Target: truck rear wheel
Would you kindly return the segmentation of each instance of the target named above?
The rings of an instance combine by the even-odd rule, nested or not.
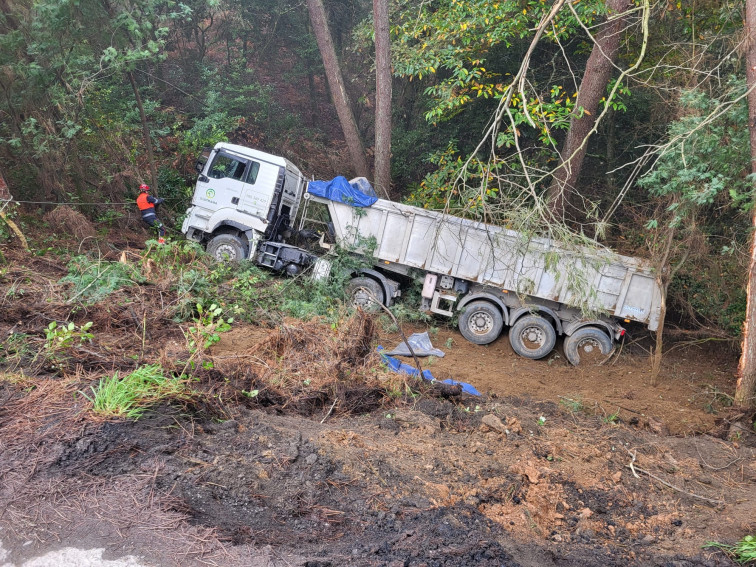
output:
[[[613,349],[613,343],[610,337],[604,332],[598,328],[589,326],[581,328],[576,331],[572,335],[565,338],[563,347],[566,358],[571,364],[576,366],[580,364],[596,364],[606,359]]]
[[[459,329],[462,335],[470,342],[481,345],[493,342],[501,333],[503,326],[503,318],[501,313],[498,308],[491,303],[486,301],[473,301],[468,304],[459,319]]]
[[[219,234],[210,240],[206,249],[209,254],[218,261],[226,261],[237,262],[247,257],[247,247],[240,237],[230,234]]]
[[[516,353],[526,358],[533,359],[539,359],[544,357],[550,353],[556,342],[556,332],[553,326],[543,317],[536,315],[529,315],[518,320],[512,327],[509,332],[509,338],[511,346]]]
[[[356,277],[349,281],[346,287],[345,293],[353,306],[361,308],[368,311],[375,311],[381,309],[376,303],[384,304],[384,295],[382,287],[378,282],[368,277]]]

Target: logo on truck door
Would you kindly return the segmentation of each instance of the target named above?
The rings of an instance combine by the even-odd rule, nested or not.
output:
[[[214,189],[210,188],[209,187],[206,191],[206,196],[208,199],[212,199],[214,198],[216,193]]]

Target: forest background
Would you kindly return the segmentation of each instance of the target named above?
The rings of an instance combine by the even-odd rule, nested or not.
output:
[[[29,225],[58,203],[69,203],[94,220],[117,227],[136,195],[139,184],[146,181],[168,202],[161,215],[176,229],[190,201],[195,159],[203,148],[225,140],[284,155],[316,179],[367,174],[389,198],[579,243],[596,240],[621,252],[652,259],[668,289],[668,327],[677,326],[697,340],[714,340],[739,348],[746,313],[753,195],[747,80],[748,31],[745,2],[695,0],[662,2],[583,0],[571,2],[456,0],[341,1],[141,0],[0,0],[0,152],[2,172],[19,206],[4,202],[4,214]],[[383,7],[388,18],[386,49],[390,48],[389,107],[380,103],[386,84],[376,80],[383,29],[373,22]],[[381,172],[381,154],[390,148],[390,182]],[[337,59],[329,63],[321,38],[329,36]],[[388,108],[391,121],[388,139],[379,119]],[[12,238],[9,227],[0,223],[0,239]],[[340,73],[343,89],[333,88]]]

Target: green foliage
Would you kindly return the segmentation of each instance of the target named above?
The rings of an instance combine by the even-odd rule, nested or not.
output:
[[[669,141],[653,168],[638,183],[654,197],[668,204],[662,217],[649,219],[646,226],[649,231],[676,229],[680,245],[688,259],[671,281],[669,289],[669,305],[689,323],[715,326],[733,337],[740,334],[745,313],[744,263],[746,254],[738,251],[746,246],[750,235],[748,219],[744,213],[752,208],[753,192],[753,179],[750,173],[750,145],[746,99],[731,103],[745,91],[742,82],[733,79],[717,100],[700,91],[686,91],[681,98],[682,116],[670,124],[668,132]]]
[[[60,280],[60,283],[67,283],[72,284],[72,291],[69,302],[76,300],[89,304],[96,303],[112,293],[125,287],[136,285],[144,281],[139,271],[128,263],[92,260],[85,256],[76,256],[68,264],[69,274]]]
[[[124,160],[122,149],[141,136],[133,91],[124,76],[161,59],[165,33],[162,0],[137,0],[129,5],[100,3],[90,0],[41,0],[31,5],[14,4],[0,26],[0,65],[4,70],[3,88],[6,95],[0,103],[4,119],[0,129],[0,149],[12,158],[6,173],[14,182],[14,191],[19,195],[61,194],[63,186],[74,195],[90,190],[89,179],[83,179],[84,172],[100,182],[123,170]],[[144,106],[153,119],[153,135],[160,135],[157,117],[162,113],[144,92]],[[138,80],[145,76],[134,74]]]
[[[90,342],[94,337],[93,333],[89,332],[94,323],[88,322],[78,327],[72,322],[61,325],[54,321],[52,321],[45,330],[46,339],[45,348],[50,353],[55,353],[70,348],[78,343]]]
[[[336,248],[326,257],[331,263],[330,277],[324,281],[315,281],[306,276],[287,283],[282,288],[284,295],[280,308],[283,313],[298,318],[307,320],[317,316],[323,317],[330,322],[336,322],[340,320],[343,314],[345,288],[348,281],[363,268],[371,265],[367,258],[372,254],[375,244],[362,239],[358,235],[354,244]],[[360,248],[370,251],[366,255],[357,254],[353,251]]]
[[[182,177],[176,169],[172,167],[161,167],[158,171],[158,185],[160,189],[160,197],[166,200],[164,207],[166,206],[172,211],[179,211],[183,213],[190,205],[193,192],[193,184]],[[161,209],[161,216],[165,215]]]
[[[186,155],[196,155],[205,147],[211,147],[220,142],[228,142],[228,133],[234,130],[240,124],[240,117],[229,117],[226,112],[221,111],[217,111],[196,119],[191,128],[187,130],[182,129],[179,133],[179,150]]]
[[[272,87],[259,81],[254,72],[245,65],[234,63],[222,70],[211,67],[203,67],[201,71],[202,84],[207,85],[204,91],[197,94],[204,99],[202,108],[193,119],[192,128],[186,129],[181,123],[176,132],[179,139],[179,151],[186,155],[195,156],[205,147],[211,147],[220,142],[229,141],[229,135],[242,124],[263,129],[270,136],[285,130],[300,127],[300,122],[291,113],[277,104]]]
[[[206,261],[202,269],[191,268],[180,271],[176,287],[180,298],[175,313],[178,320],[186,320],[193,319],[196,313],[196,304],[210,305],[214,303],[238,319],[250,322],[258,322],[274,313],[284,298],[281,292],[283,284],[277,282],[271,284],[270,275],[248,261],[236,263],[211,262],[210,257],[203,254],[202,259]]]
[[[408,7],[398,15],[398,23],[393,29],[392,55],[396,75],[422,80],[430,76],[436,78],[426,90],[435,103],[425,116],[428,120],[434,122],[452,117],[475,99],[500,98],[506,96],[507,88],[505,78],[491,68],[496,60],[491,56],[514,48],[527,39],[543,16],[552,8],[550,4],[532,0],[525,3],[512,1],[491,2],[484,0],[461,2],[454,0],[437,2]],[[575,34],[579,25],[571,10],[564,9],[557,16],[552,27],[546,31],[545,38],[563,40]],[[588,25],[606,10],[603,2],[581,2],[573,5],[578,16]],[[542,115],[557,111],[556,105],[550,109],[542,108]],[[512,62],[513,67],[519,63],[516,58]]]
[[[568,94],[562,85],[555,85],[546,93],[523,100],[521,94],[513,94],[511,98],[510,109],[512,120],[503,131],[498,133],[496,141],[496,147],[515,148],[515,137],[521,136],[521,129],[531,127],[532,123],[536,123],[536,137],[543,146],[555,145],[557,142],[553,135],[558,130],[565,130],[569,127],[572,117],[581,118],[585,112],[583,108],[574,108],[578,93]]]
[[[619,422],[620,420],[620,413],[619,408],[615,413],[609,414],[602,418],[602,422],[606,424],[615,424]]]
[[[403,296],[400,301],[397,302],[389,308],[399,324],[400,325],[411,323],[420,323],[429,324],[435,321],[430,313],[418,309],[418,302],[407,296]],[[380,321],[383,328],[388,332],[398,332],[399,328],[395,324],[392,319],[382,312],[380,315]]]
[[[184,333],[190,355],[186,362],[183,374],[190,370],[194,370],[200,363],[204,369],[213,368],[213,362],[204,360],[205,352],[213,345],[220,341],[220,333],[228,332],[234,319],[230,317],[224,318],[222,308],[213,303],[208,309],[201,303],[196,303],[196,314],[193,319],[193,324]]]
[[[487,183],[490,171],[486,163],[474,157],[463,171],[464,159],[458,152],[455,142],[451,142],[445,150],[434,153],[429,160],[436,168],[425,177],[406,199],[407,204],[429,209],[446,210],[451,214],[476,218],[481,216],[488,204],[497,199],[499,192],[499,187]],[[462,182],[457,182],[460,171],[463,176]]]
[[[572,413],[577,413],[583,411],[585,408],[583,400],[578,396],[573,398],[560,397],[559,403],[567,409]]]
[[[743,565],[756,562],[756,536],[752,535],[747,535],[734,545],[730,545],[718,542],[708,542],[702,547],[707,548],[714,548],[721,549],[737,563]]]
[[[6,370],[22,367],[23,361],[37,358],[37,354],[32,347],[30,336],[24,333],[10,333],[4,341],[0,341],[0,364],[4,365]]]
[[[753,198],[753,180],[750,174],[750,148],[747,105],[745,99],[731,105],[727,99],[733,99],[745,89],[741,82],[731,81],[729,91],[723,94],[722,101],[711,98],[702,91],[687,91],[681,96],[680,104],[685,115],[670,124],[668,134],[670,142],[651,170],[637,183],[654,195],[660,197],[671,197],[672,201],[668,208],[671,226],[679,226],[707,207],[717,204],[739,209],[749,209]]]
[[[705,263],[693,261],[690,266],[684,268],[673,278],[668,291],[669,303],[676,313],[680,313],[688,324],[702,323],[723,330],[728,336],[739,337],[742,332],[746,309],[746,293],[743,267],[721,256],[716,263]]]
[[[192,268],[184,270],[180,270],[176,276],[176,282],[173,287],[177,293],[178,299],[174,311],[174,318],[178,321],[185,321],[191,319],[194,314],[197,301],[207,301],[212,304],[212,298],[216,295],[214,290],[207,279],[205,270]]]
[[[200,264],[210,265],[211,261],[199,244],[193,241],[182,239],[168,242],[164,245],[158,246],[155,243],[146,250],[141,261],[145,262],[151,259],[161,268],[168,271],[182,272],[186,269],[191,271],[193,266]]]
[[[166,378],[161,365],[146,365],[120,379],[117,372],[112,376],[102,378],[97,385],[90,388],[92,393],[92,398],[83,393],[92,403],[94,413],[106,417],[124,418],[136,420],[151,406],[165,400],[178,400],[185,401],[191,398],[192,392],[188,389],[186,381],[178,378]]]
[[[615,111],[627,111],[626,99],[632,94],[627,86],[622,84],[618,85],[616,79],[610,79],[610,80],[607,86],[607,91],[610,92],[617,86],[617,92],[615,98],[608,100],[605,97],[600,101],[602,105],[608,105]]]
[[[77,327],[74,322],[59,324],[53,320],[45,329],[45,343],[42,351],[36,354],[33,358],[32,363],[36,362],[39,355],[43,355],[40,361],[46,361],[54,369],[66,363],[69,358],[70,350],[82,344],[91,342],[94,336],[90,330],[93,324],[92,322],[88,322],[83,325]],[[19,353],[19,359],[20,361],[23,353]]]
[[[226,318],[222,317],[223,312],[222,308],[213,303],[208,309],[201,303],[196,304],[197,315],[194,320],[194,326],[190,327],[187,334],[188,345],[191,353],[203,351],[220,341],[220,333],[226,332],[231,329],[232,317]]]

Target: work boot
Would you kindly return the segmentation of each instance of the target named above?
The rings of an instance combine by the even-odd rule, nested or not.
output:
[[[158,242],[160,244],[165,244],[165,238],[163,237],[159,237]]]

